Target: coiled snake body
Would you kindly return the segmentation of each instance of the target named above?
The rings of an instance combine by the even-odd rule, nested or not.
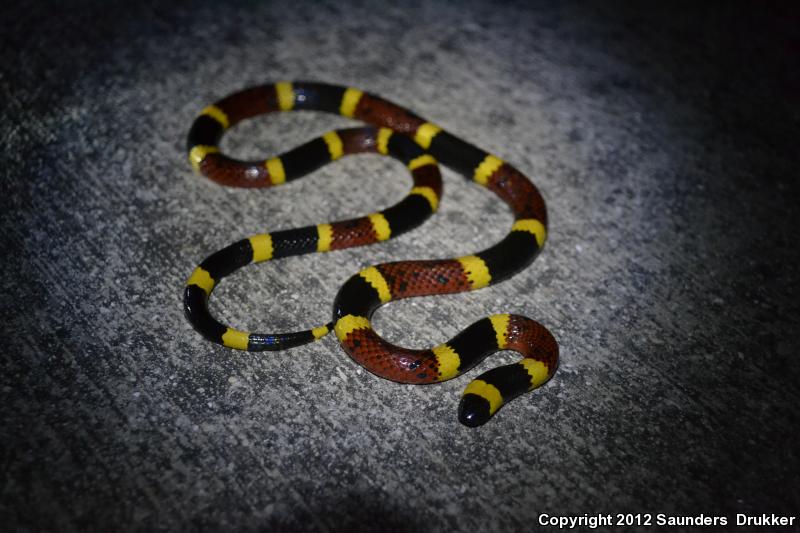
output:
[[[196,170],[224,185],[239,187],[270,187],[295,179],[345,155],[359,153],[386,154],[404,163],[412,174],[413,186],[406,198],[384,211],[349,220],[257,235],[232,244],[208,257],[193,272],[184,290],[184,310],[191,324],[207,339],[234,349],[254,351],[286,349],[319,339],[333,329],[343,349],[367,370],[383,378],[404,383],[433,383],[455,378],[497,350],[513,350],[524,356],[519,362],[494,368],[475,378],[466,388],[459,407],[459,420],[470,427],[484,424],[505,402],[548,381],[557,367],[558,345],[546,327],[521,315],[498,314],[479,320],[447,342],[426,350],[408,349],[390,344],[379,336],[369,323],[372,315],[380,305],[407,297],[454,293],[476,289],[505,280],[530,264],[541,250],[546,237],[547,216],[544,201],[535,186],[513,166],[461,140],[398,105],[357,89],[317,83],[283,82],[242,90],[204,109],[192,125],[188,139],[189,159]],[[275,334],[248,333],[222,324],[210,315],[207,302],[215,285],[225,276],[248,264],[294,255],[340,249],[383,241],[416,227],[437,209],[442,190],[438,161],[489,189],[509,205],[516,219],[507,237],[486,250],[460,258],[393,262],[370,266],[350,278],[340,289],[334,303],[333,320],[327,324],[299,332]],[[336,113],[368,123],[371,127],[335,130],[279,156],[256,162],[237,161],[222,154],[217,146],[224,132],[241,120],[266,112],[308,110]]]

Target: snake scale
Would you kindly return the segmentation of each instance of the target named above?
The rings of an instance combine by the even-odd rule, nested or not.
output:
[[[490,369],[467,384],[459,406],[459,421],[470,428],[484,424],[508,401],[545,383],[556,371],[559,347],[551,333],[538,322],[519,315],[497,314],[477,321],[443,344],[425,350],[409,349],[388,343],[373,330],[370,320],[376,309],[386,303],[409,297],[455,293],[478,289],[507,279],[533,262],[546,240],[547,213],[542,196],[530,180],[510,164],[462,140],[400,106],[355,88],[308,82],[281,82],[244,89],[205,108],[195,120],[188,136],[189,159],[195,170],[223,185],[238,187],[269,187],[293,180],[349,154],[372,153],[387,155],[405,164],[414,181],[409,194],[397,204],[379,212],[348,220],[256,235],[239,241],[209,256],[193,271],[184,288],[184,311],[192,326],[207,339],[230,348],[253,351],[282,350],[314,341],[333,331],[345,352],[373,374],[397,382],[419,384],[446,381],[467,371],[493,352],[512,349],[523,356],[518,362]],[[328,324],[297,332],[273,334],[249,333],[222,324],[208,312],[209,295],[221,279],[245,265],[294,255],[342,249],[386,240],[416,227],[437,210],[443,189],[438,161],[492,191],[512,209],[515,220],[509,233],[497,244],[477,253],[459,258],[389,262],[368,267],[348,279],[335,297],[332,320]],[[244,119],[268,112],[306,110],[334,113],[365,122],[370,126],[332,131],[274,158],[246,163],[226,156],[217,147],[225,131]]]

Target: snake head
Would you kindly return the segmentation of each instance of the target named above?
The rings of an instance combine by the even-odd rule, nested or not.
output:
[[[479,395],[468,393],[462,397],[459,407],[459,421],[464,425],[470,427],[477,427],[486,423],[492,415],[490,413],[490,405],[488,401]]]

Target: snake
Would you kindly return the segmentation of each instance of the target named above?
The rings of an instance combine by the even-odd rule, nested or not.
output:
[[[513,350],[523,357],[518,361],[487,370],[468,383],[459,401],[458,420],[467,427],[482,426],[511,400],[546,383],[558,366],[559,346],[550,330],[535,320],[516,314],[494,314],[475,322],[447,341],[428,349],[410,349],[387,342],[372,328],[372,316],[380,306],[405,298],[449,294],[480,289],[504,281],[530,265],[543,248],[547,235],[547,213],[544,199],[535,185],[521,172],[497,156],[481,150],[401,106],[363,90],[318,82],[284,81],[242,89],[204,108],[193,122],[188,135],[188,158],[195,171],[224,186],[250,188],[272,187],[293,181],[345,156],[364,153],[385,155],[403,163],[414,181],[408,194],[399,202],[383,210],[352,219],[254,235],[238,241],[208,256],[193,270],[183,290],[183,308],[188,321],[206,339],[232,349],[255,351],[285,350],[323,338],[332,331],[346,354],[374,375],[399,383],[426,384],[450,380],[470,370],[486,357],[501,350]],[[507,235],[494,245],[476,253],[454,258],[395,261],[369,266],[352,276],[340,287],[333,303],[332,319],[323,325],[289,333],[253,333],[220,323],[209,311],[209,297],[220,280],[246,265],[309,253],[331,251],[381,242],[417,227],[438,209],[442,193],[440,163],[494,193],[511,211],[515,219]],[[280,155],[256,161],[243,161],[225,155],[218,146],[225,132],[243,120],[265,113],[311,111],[336,114],[365,123],[360,127],[333,130]]]

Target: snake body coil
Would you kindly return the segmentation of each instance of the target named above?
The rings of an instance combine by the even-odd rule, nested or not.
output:
[[[546,382],[556,370],[559,347],[550,332],[540,324],[523,316],[499,314],[478,321],[445,343],[426,350],[414,350],[392,345],[379,336],[369,322],[378,306],[402,298],[469,291],[500,282],[532,263],[545,242],[547,218],[544,202],[536,187],[514,167],[454,136],[397,105],[360,90],[318,83],[284,82],[246,89],[205,108],[191,127],[188,140],[189,158],[195,169],[221,184],[238,187],[269,187],[293,180],[347,154],[379,153],[402,161],[411,172],[414,187],[401,202],[385,210],[355,219],[257,235],[235,243],[211,255],[193,271],[184,291],[184,310],[189,321],[206,339],[237,349],[254,351],[286,349],[316,340],[333,330],[344,350],[370,372],[393,381],[418,384],[439,382],[458,376],[497,350],[514,350],[524,356],[519,362],[491,369],[472,381],[465,390],[459,409],[459,420],[470,427],[484,424],[505,402]],[[273,334],[247,333],[221,324],[208,312],[208,299],[215,285],[225,276],[247,264],[294,255],[340,249],[382,241],[416,227],[436,210],[443,190],[437,160],[489,189],[509,205],[516,219],[508,235],[497,244],[478,253],[453,259],[392,262],[371,266],[354,275],[341,288],[335,298],[332,322],[311,329],[290,333]],[[217,146],[224,132],[243,119],[268,112],[306,110],[336,113],[368,123],[371,127],[335,130],[279,156],[256,162],[237,161],[222,154]]]

